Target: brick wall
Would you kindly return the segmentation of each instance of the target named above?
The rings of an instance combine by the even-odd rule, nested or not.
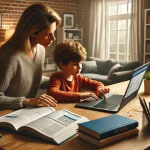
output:
[[[90,5],[90,0],[78,0],[77,3],[77,19],[78,19],[77,21],[79,25],[79,27],[83,27],[83,44],[87,51],[88,51],[88,46],[89,30],[89,15],[90,11],[89,13]]]
[[[2,14],[2,26],[0,29],[0,41],[3,41],[4,37],[5,30],[11,28],[15,28],[15,27],[20,16],[26,7],[27,7],[35,2],[40,2],[44,3],[48,5],[52,8],[58,12],[58,13],[62,18],[63,20],[63,13],[71,13],[75,14],[75,26],[77,23],[79,27],[83,27],[83,40],[84,46],[87,50],[88,52],[88,41],[89,35],[88,31],[89,27],[89,14],[90,0],[0,0],[0,11]],[[50,48],[46,49],[46,57],[52,57],[52,51],[54,48],[56,44],[56,42],[54,42],[51,46]],[[144,8],[150,8],[150,0],[144,0],[145,6],[144,4]]]
[[[41,2],[48,5],[53,9],[58,12],[58,13],[63,19],[63,13],[71,13],[75,14],[75,24],[77,21],[77,14],[76,16],[77,8],[77,4],[76,0],[0,0],[0,11],[2,14],[2,26],[0,29],[0,41],[3,41],[4,39],[4,34],[6,29],[15,28],[16,25],[20,16],[25,9],[26,8],[30,5],[36,2]],[[50,48],[46,49],[46,57],[51,57],[51,55],[52,51],[56,44],[56,42],[54,42]]]

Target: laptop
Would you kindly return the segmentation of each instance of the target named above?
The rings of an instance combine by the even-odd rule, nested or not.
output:
[[[106,100],[105,100],[102,98],[96,101],[83,101],[76,104],[75,106],[78,107],[89,109],[97,110],[102,111],[110,112],[115,113],[119,111],[122,108],[129,102],[137,95],[142,82],[145,74],[148,68],[149,64],[150,63],[147,63],[134,70],[124,95],[120,95],[116,94],[108,93],[105,94]]]

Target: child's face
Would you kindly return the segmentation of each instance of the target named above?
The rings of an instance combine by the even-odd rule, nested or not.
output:
[[[82,66],[82,61],[78,62],[70,61],[72,62],[70,62],[66,65],[63,66],[62,70],[66,72],[64,73],[67,73],[69,75],[75,75],[81,72]]]

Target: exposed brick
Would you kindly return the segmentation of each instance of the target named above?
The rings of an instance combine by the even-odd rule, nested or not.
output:
[[[78,24],[80,28],[81,27],[84,27],[87,23],[86,24],[88,17],[88,8],[89,0],[49,0],[0,0],[0,11],[2,14],[2,28],[0,28],[0,41],[3,40],[5,31],[6,30],[4,29],[15,28],[22,12],[31,4],[41,2],[49,6],[53,9],[58,12],[58,13],[62,18],[63,20],[63,14],[66,13],[70,13],[75,15],[75,24]],[[56,44],[56,42],[55,42],[49,47],[51,48],[46,49],[46,57],[52,57],[52,52]],[[83,21],[79,21],[81,20],[81,13],[84,13],[86,18],[85,19],[85,24]],[[88,30],[84,31],[87,32],[87,31]],[[83,6],[83,10],[82,8]]]

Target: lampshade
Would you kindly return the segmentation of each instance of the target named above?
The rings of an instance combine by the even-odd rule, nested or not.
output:
[[[5,42],[6,41],[11,37],[15,30],[16,29],[6,29],[4,37]]]

